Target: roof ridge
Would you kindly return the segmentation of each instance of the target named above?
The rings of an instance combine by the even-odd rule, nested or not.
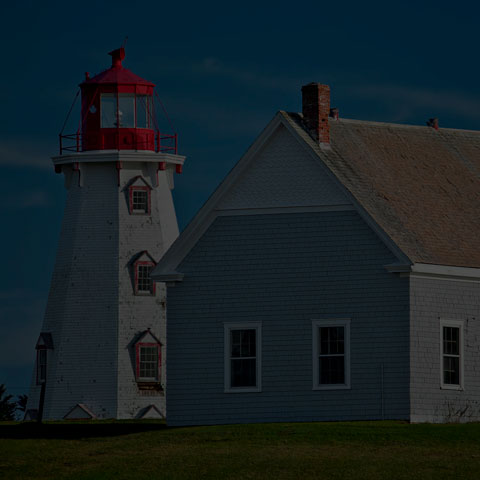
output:
[[[377,126],[398,128],[417,129],[432,129],[426,125],[407,124],[388,122],[383,122],[368,120],[351,119],[349,118],[341,117],[333,121],[336,123],[344,123],[359,124],[371,126]],[[478,134],[480,135],[480,130],[476,130],[462,129],[447,127],[440,127],[440,131],[448,131],[469,133]],[[291,112],[280,110],[281,113],[288,115],[292,115],[297,116],[301,119],[303,119],[303,114],[300,112]]]

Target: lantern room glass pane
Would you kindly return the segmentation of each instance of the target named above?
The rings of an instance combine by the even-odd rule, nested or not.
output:
[[[117,99],[116,94],[112,93],[105,94],[101,94],[101,128],[117,128]]]
[[[137,95],[136,99],[137,107],[137,128],[151,128],[152,108],[152,97],[148,95]]]
[[[119,124],[120,128],[134,128],[135,124],[135,98],[134,94],[124,94],[120,93],[118,97],[119,105],[119,109],[118,113],[120,125]]]

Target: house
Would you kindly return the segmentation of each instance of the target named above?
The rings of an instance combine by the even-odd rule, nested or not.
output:
[[[440,128],[433,118],[426,127],[342,119],[330,105],[330,87],[314,83],[302,87],[302,114],[279,111],[155,267],[152,276],[155,281],[167,283],[168,386],[165,394],[168,425],[218,424],[252,422],[400,419],[415,422],[480,421],[480,132]]]

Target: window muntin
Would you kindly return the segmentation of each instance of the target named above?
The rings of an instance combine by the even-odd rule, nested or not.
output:
[[[350,388],[350,351],[349,353],[350,321],[347,319],[336,319],[332,320],[315,320],[312,322],[313,328],[313,389],[339,389]]]
[[[442,320],[441,323],[441,384],[442,388],[446,388],[461,389],[463,385],[463,322]]]
[[[154,265],[150,262],[138,262],[136,265],[136,294],[146,294],[150,295],[154,293],[154,283],[150,276],[152,270]]]
[[[139,379],[145,380],[158,381],[159,379],[159,345],[144,345],[140,344],[138,350],[139,357],[138,361],[139,363],[138,367],[139,371]]]
[[[129,186],[129,192],[130,214],[150,214],[150,198],[151,192],[149,186]]]
[[[106,93],[101,95],[101,128],[117,128],[117,97],[115,93]]]
[[[152,97],[149,95],[137,95],[136,100],[136,110],[137,128],[151,128],[152,124],[151,120],[153,115],[152,106]]]
[[[261,390],[261,329],[259,323],[249,323],[242,324],[225,324],[225,392],[257,392]]]
[[[141,189],[132,189],[132,211],[136,213],[148,213],[148,191],[144,189],[140,190]]]
[[[120,128],[135,128],[135,95],[126,93],[118,93],[118,105],[119,107],[118,112],[119,124]]]
[[[344,342],[345,326],[330,326],[326,327],[319,327],[319,384],[345,384],[345,357]]]
[[[231,330],[230,333],[231,383],[231,387],[256,387],[256,329],[245,329],[243,330]]]
[[[45,382],[46,381],[47,359],[47,349],[43,348],[39,348],[37,351],[37,384],[41,384]]]

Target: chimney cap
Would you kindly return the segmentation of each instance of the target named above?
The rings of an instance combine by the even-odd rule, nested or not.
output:
[[[329,117],[334,118],[332,119],[338,120],[339,116],[339,109],[335,107],[334,108],[330,108]]]
[[[434,128],[436,130],[440,129],[439,128],[439,122],[438,118],[434,117],[427,120],[427,123],[426,121],[427,126]]]

